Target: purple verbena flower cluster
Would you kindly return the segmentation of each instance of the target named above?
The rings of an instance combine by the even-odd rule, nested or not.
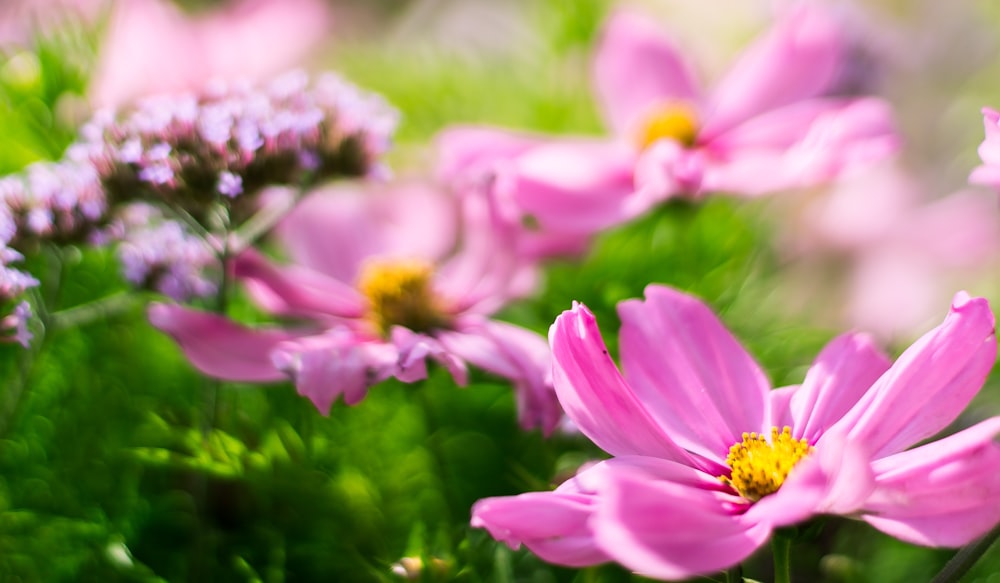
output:
[[[216,85],[200,97],[190,94],[148,98],[128,112],[99,111],[83,129],[80,143],[70,148],[70,158],[90,162],[97,171],[111,201],[120,202],[144,198],[163,201],[186,212],[203,223],[220,199],[230,207],[230,224],[237,224],[256,211],[253,198],[263,187],[277,184],[306,185],[336,176],[361,176],[382,172],[376,160],[387,149],[399,115],[379,96],[362,90],[328,72],[311,83],[306,74],[293,71],[259,88],[248,84]]]
[[[103,221],[107,210],[106,200],[95,170],[91,166],[67,161],[58,163],[38,162],[27,167],[21,174],[0,178],[0,315],[1,341],[15,341],[26,347],[33,336],[27,326],[32,314],[31,306],[23,297],[27,290],[39,285],[38,279],[11,265],[24,259],[23,252],[33,249],[43,240],[61,243],[83,242],[93,226]]]
[[[20,249],[40,240],[72,243],[84,240],[93,226],[102,222],[107,211],[107,202],[96,171],[92,166],[69,161],[58,162],[37,162],[27,167],[21,174],[8,176],[0,179],[0,204],[9,220],[0,227],[0,235],[7,244]]]
[[[10,265],[23,259],[19,252],[9,247],[4,240],[13,230],[7,227],[12,222],[9,215],[0,213],[0,259],[0,314],[5,314],[0,320],[0,342],[16,341],[26,348],[33,336],[28,329],[28,322],[32,314],[30,304],[22,298],[27,290],[39,286],[39,281],[29,274]]]
[[[378,95],[366,92],[329,72],[311,81],[304,72],[291,72],[260,88],[246,83],[210,86],[201,96],[190,94],[151,97],[124,111],[99,110],[85,126],[62,162],[37,162],[19,173],[0,179],[0,330],[13,330],[15,339],[26,345],[31,336],[25,325],[32,312],[20,296],[40,282],[30,275],[9,265],[36,251],[40,243],[105,245],[117,244],[124,277],[130,283],[182,301],[215,293],[225,249],[218,242],[229,240],[229,232],[262,209],[259,195],[266,186],[287,185],[301,189],[334,177],[384,174],[379,158],[389,146],[399,114]],[[171,210],[186,220],[170,217]]]
[[[117,253],[125,279],[136,287],[154,290],[180,303],[192,298],[210,296],[216,292],[218,273],[221,267],[217,252],[209,242],[185,229],[183,223],[169,218],[158,208],[150,204],[138,202],[124,207],[110,224],[98,235],[101,242],[118,242]]]

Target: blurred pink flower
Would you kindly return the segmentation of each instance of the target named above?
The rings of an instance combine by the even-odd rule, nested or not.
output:
[[[196,15],[187,15],[167,0],[127,0],[116,3],[100,53],[100,60],[91,87],[91,100],[97,106],[114,106],[146,95],[183,92],[202,88],[209,81],[260,81],[286,69],[300,67],[302,59],[329,33],[331,22],[329,10],[322,0],[237,0],[222,8]]]
[[[978,150],[981,159],[983,164],[975,168],[972,172],[969,179],[973,184],[980,184],[1000,190],[1000,112],[989,108],[983,108],[982,112],[984,119],[985,138]]]
[[[235,259],[233,269],[260,307],[270,313],[305,320],[308,326],[252,330],[219,316],[170,305],[155,305],[149,313],[153,324],[174,337],[196,368],[209,375],[231,380],[272,381],[291,376],[300,392],[325,413],[341,395],[348,405],[361,401],[369,386],[393,376],[407,383],[426,378],[428,358],[445,367],[460,385],[467,383],[467,363],[513,381],[523,427],[551,431],[562,416],[549,382],[549,351],[542,335],[488,317],[510,300],[533,290],[536,270],[508,253],[485,224],[472,223],[465,234],[459,232],[460,217],[453,200],[423,185],[397,185],[385,191],[323,191],[304,198],[275,231],[292,264],[276,265],[252,250]]]
[[[837,17],[813,5],[798,4],[788,9],[771,30],[747,49],[711,94],[704,94],[682,54],[651,22],[636,14],[619,10],[607,23],[592,65],[599,107],[615,138],[551,138],[482,127],[454,127],[439,135],[440,174],[464,190],[485,190],[515,225],[528,217],[556,240],[555,249],[579,247],[588,235],[641,214],[657,203],[674,196],[698,196],[709,191],[747,196],[811,185],[833,178],[844,170],[885,157],[899,146],[888,104],[875,98],[828,97],[829,92],[838,90],[848,52]]]
[[[801,385],[772,390],[764,373],[702,302],[666,287],[648,286],[645,299],[620,303],[622,377],[608,353],[593,315],[580,304],[558,317],[550,332],[555,389],[569,419],[614,458],[591,465],[553,491],[481,500],[472,509],[472,523],[515,548],[522,543],[545,560],[573,567],[614,560],[644,575],[675,580],[718,571],[740,562],[765,543],[776,528],[799,523],[821,513],[856,517],[895,537],[924,546],[960,546],[989,530],[1000,518],[1000,471],[999,416],[920,447],[905,449],[941,431],[956,418],[981,387],[995,360],[994,318],[986,301],[959,292],[945,321],[918,341],[893,364],[863,335],[844,334],[823,348]]]
[[[817,297],[825,307],[832,303],[844,305],[843,322],[872,333],[884,340],[910,340],[934,321],[937,304],[947,300],[958,281],[965,287],[983,284],[982,275],[1000,256],[1000,224],[997,220],[997,204],[993,197],[984,192],[965,190],[934,200],[929,198],[918,178],[896,164],[882,164],[855,174],[806,206],[797,220],[782,221],[787,232],[783,250],[804,268],[807,280],[821,280],[815,270],[824,269],[839,274],[837,281],[846,284],[844,300],[834,299],[818,290],[805,291],[806,295]],[[835,287],[826,282],[821,285],[828,291]],[[812,304],[806,308],[812,311],[818,307]],[[800,274],[793,268],[793,278]]]

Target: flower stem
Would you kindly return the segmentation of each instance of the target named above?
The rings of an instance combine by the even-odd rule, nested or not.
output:
[[[959,581],[994,543],[1000,535],[1000,525],[996,525],[993,530],[978,540],[960,549],[936,576],[931,583],[951,583]]]
[[[62,330],[90,323],[96,320],[119,314],[131,309],[139,303],[138,298],[130,292],[120,292],[96,300],[48,314],[46,319],[48,323],[48,327],[55,331]]]
[[[790,583],[791,579],[790,574],[790,551],[792,540],[790,536],[783,534],[780,532],[776,532],[772,540],[772,547],[774,567],[774,583]]]
[[[726,571],[726,583],[743,583],[742,564],[738,563]]]
[[[19,414],[23,402],[29,378],[34,364],[41,351],[46,339],[46,329],[45,325],[39,325],[35,330],[35,337],[28,347],[22,350],[18,357],[17,375],[5,388],[5,393],[0,404],[0,437],[6,437]],[[41,299],[36,290],[30,290],[35,299],[35,305],[41,305]]]
[[[225,242],[231,256],[238,255],[254,244],[273,229],[296,205],[306,191],[303,187],[293,195],[285,199],[280,199],[264,207],[237,228],[234,232],[234,240]]]

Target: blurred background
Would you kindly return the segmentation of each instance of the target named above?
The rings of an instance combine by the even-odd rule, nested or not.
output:
[[[144,295],[107,317],[65,329],[39,330],[31,349],[0,345],[0,581],[641,581],[613,564],[577,571],[547,565],[526,551],[513,551],[468,526],[469,508],[478,498],[551,488],[601,452],[580,436],[562,433],[548,439],[518,429],[512,393],[502,380],[480,372],[461,390],[439,369],[420,385],[383,382],[357,407],[337,405],[324,418],[289,385],[223,384],[216,403],[206,403],[208,381],[190,366],[172,342],[145,322]],[[859,67],[850,81],[894,104],[906,143],[899,158],[830,187],[749,200],[719,197],[696,203],[676,201],[629,225],[604,233],[585,258],[547,265],[542,291],[504,311],[500,317],[541,332],[575,299],[594,310],[611,350],[616,351],[617,301],[637,296],[650,281],[671,284],[704,297],[767,370],[775,386],[798,383],[824,342],[844,329],[870,330],[893,355],[941,320],[959,288],[999,301],[1000,224],[996,194],[966,185],[982,135],[981,106],[1000,106],[1000,6],[990,1],[883,0],[834,3],[855,25]],[[197,1],[3,0],[0,14],[0,173],[12,173],[37,160],[58,159],[94,110],[162,92],[196,90],[212,79],[265,79],[291,68],[334,70],[389,99],[404,115],[389,164],[400,177],[432,173],[434,134],[452,123],[482,123],[556,134],[603,134],[588,79],[589,57],[602,19],[617,3],[601,0],[273,0]],[[954,552],[911,547],[846,519],[830,519],[794,552],[794,581],[926,581]],[[712,80],[769,21],[780,2],[645,0],[629,3],[654,15]],[[42,281],[50,309],[69,310],[128,289],[110,252],[86,248],[58,248],[30,255],[25,266]],[[955,429],[1000,412],[998,379],[992,378]],[[967,581],[1000,581],[1000,550],[979,562]],[[770,579],[767,552],[746,564],[748,575]],[[238,298],[230,313],[254,319],[249,302]],[[216,408],[214,427],[203,428],[203,410]]]

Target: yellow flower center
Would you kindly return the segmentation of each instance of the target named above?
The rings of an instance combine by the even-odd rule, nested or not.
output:
[[[777,491],[781,486],[794,466],[802,459],[812,453],[812,448],[805,439],[796,439],[791,436],[791,429],[787,426],[780,430],[776,427],[772,428],[769,442],[763,434],[751,433],[743,433],[741,441],[731,446],[725,463],[732,469],[730,477],[721,476],[720,480],[734,488],[746,499],[756,501]]]
[[[382,335],[387,335],[392,326],[396,325],[405,327],[417,332],[426,332],[433,329],[447,326],[448,319],[432,289],[433,268],[428,262],[412,259],[371,261],[364,265],[358,279],[358,288],[369,301],[369,318]]]
[[[661,139],[672,139],[685,146],[690,146],[694,145],[699,129],[697,114],[693,108],[682,102],[668,102],[657,106],[649,111],[644,117],[639,125],[638,140],[640,147],[644,149]]]

